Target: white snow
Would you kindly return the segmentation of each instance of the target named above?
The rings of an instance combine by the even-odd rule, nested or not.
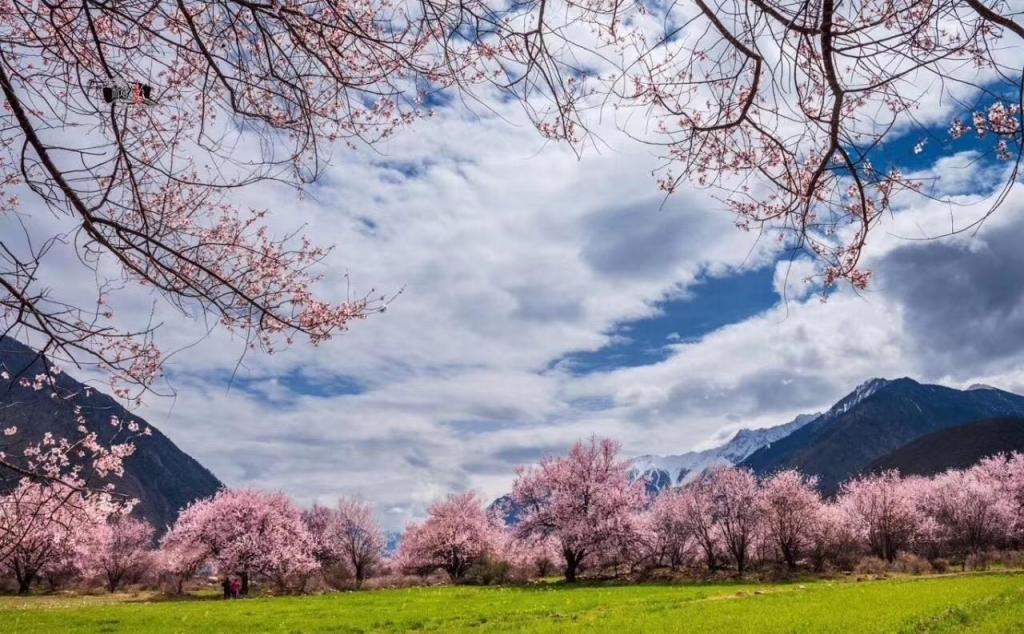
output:
[[[668,473],[673,484],[677,486],[688,482],[707,470],[719,466],[730,466],[739,463],[759,449],[788,435],[807,424],[818,418],[820,414],[804,414],[785,424],[773,427],[758,429],[741,429],[726,443],[718,447],[702,451],[693,451],[677,455],[658,456],[654,455],[639,456],[633,460],[633,472],[637,477],[660,471]]]

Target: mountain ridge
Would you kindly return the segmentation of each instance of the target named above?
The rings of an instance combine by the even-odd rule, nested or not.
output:
[[[215,475],[178,447],[164,434],[140,417],[128,411],[110,396],[78,381],[63,371],[56,378],[56,388],[62,392],[78,394],[72,402],[56,402],[46,390],[38,391],[19,385],[18,376],[30,377],[45,372],[46,367],[42,357],[32,349],[9,337],[0,337],[0,368],[8,372],[11,378],[7,380],[0,379],[0,422],[4,427],[16,426],[20,432],[9,441],[0,436],[0,450],[13,450],[15,442],[37,441],[48,431],[56,437],[75,437],[78,433],[72,405],[80,405],[89,429],[98,432],[100,443],[111,444],[117,431],[108,423],[113,415],[123,420],[133,420],[151,429],[151,435],[134,439],[135,452],[124,460],[124,476],[107,480],[115,485],[116,490],[140,500],[133,513],[150,521],[160,533],[172,523],[181,509],[194,500],[214,494],[223,485]],[[13,479],[0,482],[0,487],[11,486]]]
[[[1024,417],[1003,417],[978,421],[933,432],[917,439],[873,461],[864,471],[873,472],[894,469],[905,475],[917,475],[930,476],[949,469],[965,469],[985,458],[998,454],[1024,450]]]
[[[860,473],[875,460],[927,434],[976,421],[1003,416],[1024,416],[1024,396],[985,386],[981,389],[959,390],[939,385],[923,384],[907,377],[892,380],[874,379],[864,383],[815,420],[776,442],[757,450],[739,464],[761,475],[792,468],[817,477],[824,493],[834,493],[842,482]]]

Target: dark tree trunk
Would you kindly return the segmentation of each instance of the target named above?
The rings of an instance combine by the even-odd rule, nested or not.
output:
[[[572,583],[576,582],[577,578],[577,565],[573,562],[567,562],[565,570],[565,578],[566,582]]]
[[[797,569],[796,560],[796,554],[793,548],[789,547],[782,548],[783,557],[789,571],[794,571]]]
[[[244,571],[239,574],[241,582],[240,595],[243,596],[248,596],[249,590],[249,575],[247,571]]]
[[[710,573],[718,570],[718,561],[715,552],[713,543],[707,540],[701,540],[701,549],[703,550],[707,567]]]
[[[369,566],[368,562],[364,559],[353,554],[350,558],[355,575],[355,583],[356,589],[359,589],[366,578]]]
[[[576,582],[580,564],[583,558],[583,553],[579,553],[567,550],[563,551],[565,559],[565,578],[566,582],[571,583]]]
[[[108,575],[108,580],[107,587],[108,591],[112,593],[116,591],[120,584],[121,580],[121,575]]]
[[[31,585],[35,578],[35,574],[31,572],[24,572],[16,574],[18,585],[18,594],[22,595],[29,594]]]

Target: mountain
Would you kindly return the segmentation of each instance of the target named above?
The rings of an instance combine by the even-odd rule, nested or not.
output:
[[[867,467],[866,471],[876,472],[892,468],[909,475],[933,475],[952,468],[963,469],[971,466],[986,457],[1001,453],[1024,452],[1024,417],[1006,417],[979,421],[942,430],[925,435],[874,461]]]
[[[789,468],[795,468],[807,474],[819,476],[819,485],[826,494],[836,491],[840,483],[862,472],[875,461],[909,443],[931,433],[985,419],[1010,416],[1024,416],[1024,397],[986,386],[977,386],[973,389],[959,390],[936,385],[925,385],[908,378],[893,380],[873,379],[861,385],[824,414],[788,435],[757,450],[739,464],[762,475]]]
[[[719,466],[731,466],[739,463],[759,449],[789,435],[818,418],[820,414],[804,414],[785,424],[761,429],[741,429],[724,445],[706,450],[666,456],[644,455],[634,459],[630,476],[635,479],[646,478],[648,492],[654,493],[670,486],[677,486],[688,482],[707,470]]]
[[[403,537],[403,533],[396,531],[387,531],[385,534],[385,552],[389,557],[393,557],[398,554]]]
[[[791,422],[774,427],[758,429],[741,429],[725,444],[711,449],[667,456],[645,455],[632,459],[630,474],[632,480],[644,479],[648,493],[653,495],[669,487],[685,484],[706,470],[722,465],[729,466],[735,465],[760,448],[788,435],[815,420],[820,414],[799,415]],[[510,495],[506,494],[495,499],[488,507],[488,512],[502,520],[505,525],[512,526],[520,521],[523,509],[515,503]]]
[[[497,498],[488,505],[487,510],[488,514],[501,520],[506,526],[515,526],[520,520],[523,513],[523,508],[517,505],[510,494],[506,494]]]
[[[196,499],[212,495],[223,485],[214,475],[144,420],[130,413],[109,396],[90,388],[86,397],[86,386],[63,372],[57,378],[57,391],[62,394],[74,393],[79,395],[68,400],[51,398],[49,390],[36,391],[19,385],[16,380],[20,375],[29,377],[44,372],[44,362],[35,351],[8,337],[0,337],[0,367],[11,375],[10,381],[0,380],[0,426],[17,426],[19,433],[6,442],[11,443],[39,440],[46,431],[58,438],[78,436],[72,406],[80,405],[89,429],[97,431],[101,442],[110,443],[116,432],[110,424],[111,417],[137,421],[142,427],[149,426],[153,434],[134,439],[135,453],[124,460],[124,477],[111,479],[117,491],[139,499],[135,514],[148,520],[161,532],[175,520],[180,509]],[[15,451],[13,446],[0,439],[0,450]],[[1,486],[10,486],[12,478],[8,478]]]

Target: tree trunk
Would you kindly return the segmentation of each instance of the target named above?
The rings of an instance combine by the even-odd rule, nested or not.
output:
[[[576,582],[577,574],[577,565],[573,562],[567,562],[565,570],[565,578],[566,582],[571,583]]]
[[[707,541],[702,541],[701,547],[704,553],[707,567],[710,572],[716,571],[718,567],[717,557],[716,557],[713,544]]]
[[[18,594],[23,595],[29,594],[31,585],[35,577],[34,573],[28,572],[16,574],[18,585]]]
[[[794,549],[790,547],[787,547],[782,549],[784,560],[786,564],[789,571],[791,572],[797,570],[796,559]]]
[[[563,551],[566,563],[565,570],[565,579],[567,583],[576,583],[578,570],[582,559],[582,555],[569,551]]]
[[[248,596],[249,590],[249,575],[247,571],[244,571],[239,574],[241,582],[240,595],[243,596]]]

